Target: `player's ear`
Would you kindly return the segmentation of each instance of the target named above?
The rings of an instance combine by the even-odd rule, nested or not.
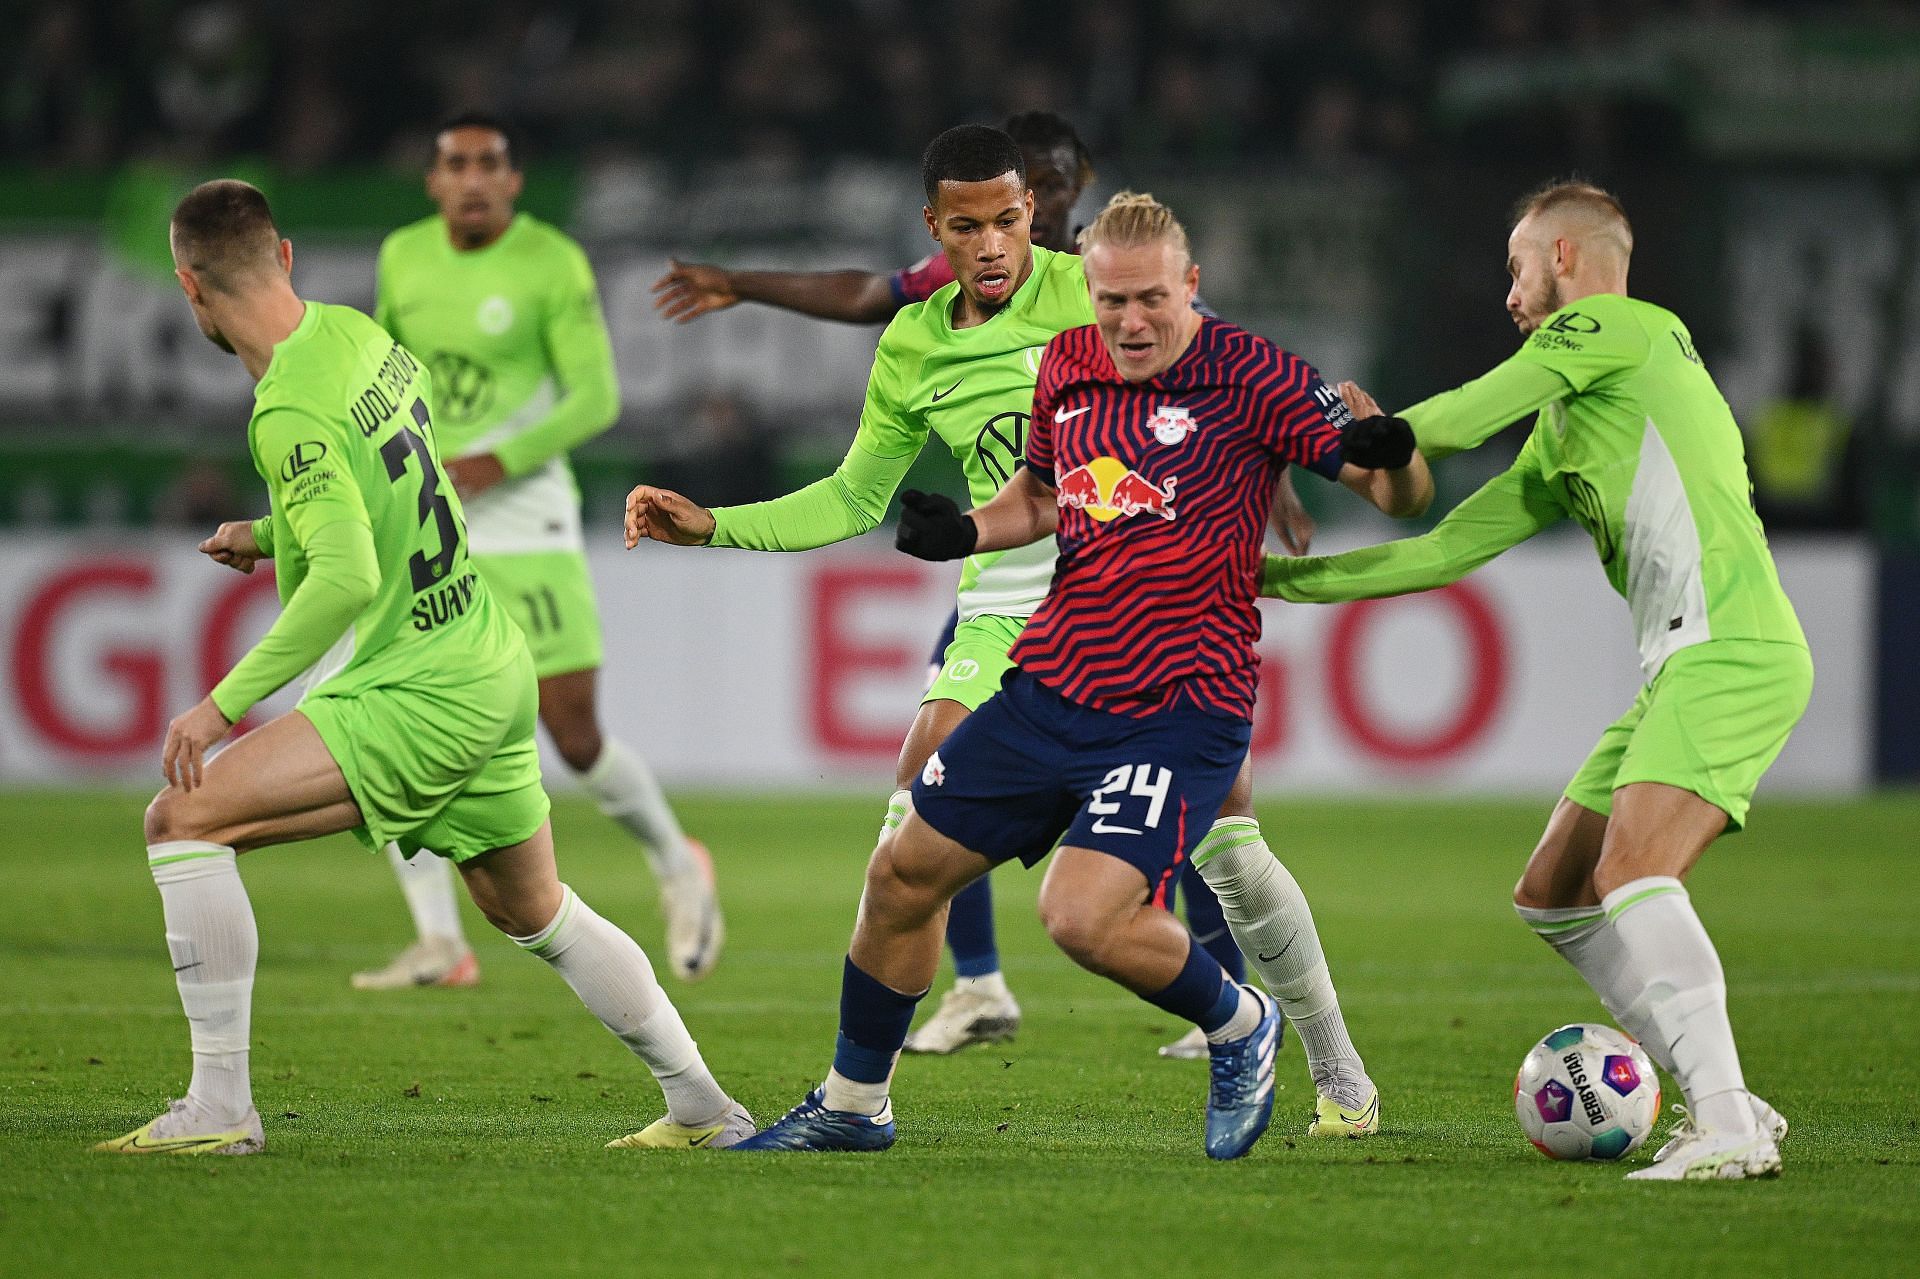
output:
[[[523,192],[524,188],[524,174],[519,168],[513,168],[510,172],[510,180],[509,197],[513,200],[518,200]]]
[[[201,292],[198,280],[190,269],[183,267],[176,267],[174,273],[185,295],[192,305],[201,305]]]
[[[1200,276],[1200,270],[1197,263],[1190,263],[1186,275],[1185,282],[1189,304],[1198,293]]]
[[[282,238],[277,247],[276,256],[282,271],[290,277],[293,263],[293,251],[290,239]]]
[[[1023,193],[1023,205],[1027,221],[1031,224],[1035,206],[1035,198],[1032,190],[1029,186]]]
[[[939,234],[935,210],[931,205],[923,206],[923,218],[926,226],[932,238],[939,241]]]

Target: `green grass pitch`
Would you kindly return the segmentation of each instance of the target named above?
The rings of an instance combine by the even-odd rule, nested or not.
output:
[[[1730,1185],[1628,1185],[1619,1166],[1551,1164],[1524,1144],[1511,1116],[1510,1079],[1526,1047],[1556,1023],[1604,1016],[1577,978],[1513,920],[1505,897],[1547,811],[1544,803],[1267,804],[1265,828],[1312,898],[1356,1040],[1383,1090],[1385,1132],[1367,1143],[1311,1144],[1300,1135],[1312,1094],[1297,1044],[1283,1050],[1276,1127],[1246,1160],[1214,1165],[1201,1152],[1204,1066],[1158,1060],[1152,1050],[1184,1028],[1053,953],[1031,914],[1037,874],[997,875],[1004,955],[1027,1021],[1016,1043],[943,1060],[907,1059],[896,1080],[901,1142],[883,1156],[759,1157],[601,1149],[660,1110],[653,1083],[545,968],[468,916],[485,972],[477,990],[355,994],[345,978],[404,938],[405,913],[386,867],[343,838],[244,859],[263,944],[255,999],[253,1073],[270,1149],[249,1160],[113,1158],[86,1148],[149,1118],[188,1075],[187,1037],[165,957],[159,905],[142,860],[137,796],[0,795],[6,849],[0,937],[0,1275],[59,1274],[1179,1274],[1332,1276],[1401,1273],[1910,1274],[1920,1238],[1920,934],[1914,926],[1920,797],[1825,805],[1761,800],[1751,832],[1720,844],[1694,877],[1695,897],[1724,957],[1750,1082],[1793,1121],[1780,1181]],[[766,1122],[822,1076],[832,1046],[838,974],[878,802],[715,797],[684,802],[686,823],[714,847],[729,917],[730,949],[708,984],[670,987],[720,1078]],[[590,808],[565,801],[555,812],[563,874],[598,909],[657,951],[661,929],[640,855]]]

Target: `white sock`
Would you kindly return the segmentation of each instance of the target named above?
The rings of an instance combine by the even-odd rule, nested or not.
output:
[[[173,841],[147,845],[150,871],[161,894],[167,942],[183,1008],[189,1022],[194,1068],[187,1098],[199,1104],[216,1123],[239,1123],[253,1108],[249,1075],[250,1003],[258,950],[257,928],[232,847],[201,841]]]
[[[890,1091],[891,1071],[887,1080],[876,1083],[868,1083],[851,1080],[831,1068],[824,1084],[824,1105],[829,1109],[871,1116],[879,1115],[886,1107]]]
[[[1235,1012],[1223,1025],[1211,1032],[1206,1032],[1206,1038],[1210,1044],[1221,1044],[1244,1038],[1251,1034],[1258,1025],[1263,1009],[1260,998],[1244,985],[1239,985],[1240,1000]]]
[[[1638,989],[1617,1016],[1622,1026],[1644,1043],[1657,1037],[1670,1059],[1670,1069],[1701,1127],[1749,1135],[1756,1129],[1727,1012],[1724,973],[1718,956],[1679,879],[1656,875],[1634,880],[1607,894],[1602,903],[1608,922],[1630,964]]]
[[[629,831],[642,845],[657,878],[664,879],[695,870],[695,860],[681,828],[650,769],[642,759],[611,737],[606,737],[600,755],[589,769],[579,776],[601,811]]]
[[[411,859],[404,857],[395,842],[386,846],[387,857],[395,872],[419,939],[442,937],[465,943],[458,907],[453,869],[446,860],[427,850],[418,851]]]
[[[549,963],[607,1028],[647,1065],[663,1089],[671,1121],[691,1127],[714,1123],[731,1109],[731,1098],[712,1077],[680,1015],[657,980],[645,952],[626,933],[598,915],[563,884],[563,901],[553,920],[534,936],[511,938],[518,945]]]
[[[1618,931],[1607,926],[1605,910],[1599,905],[1563,908],[1535,908],[1515,905],[1516,912],[1529,927],[1577,970],[1618,1024],[1625,1026],[1623,1015],[1643,987]],[[1670,1074],[1674,1072],[1665,1041],[1659,1037],[1657,1026],[1650,1026],[1644,1033],[1632,1030],[1654,1062]]]
[[[1218,819],[1194,853],[1194,864],[1218,898],[1235,939],[1301,1040],[1316,1085],[1323,1085],[1342,1075],[1352,1084],[1366,1079],[1365,1065],[1350,1039],[1307,901],[1294,878],[1270,851],[1255,820],[1235,817]]]

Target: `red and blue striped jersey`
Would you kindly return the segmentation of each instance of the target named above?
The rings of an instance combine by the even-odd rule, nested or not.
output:
[[[1119,375],[1095,325],[1063,331],[1050,342],[1041,361],[1024,464],[1054,488],[1059,507],[1058,562],[1048,595],[1011,650],[1016,665],[1073,702],[1138,717],[1173,706],[1250,720],[1255,697],[1260,616],[1255,604],[1266,523],[1275,482],[1285,465],[1296,462],[1332,480],[1342,468],[1339,428],[1352,419],[1343,403],[1308,363],[1265,339],[1224,321],[1208,318],[1180,359],[1154,379],[1132,384]]]

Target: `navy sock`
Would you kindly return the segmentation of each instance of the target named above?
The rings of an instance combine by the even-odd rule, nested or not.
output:
[[[1227,1023],[1239,1006],[1240,991],[1237,985],[1229,981],[1221,965],[1189,936],[1189,949],[1184,967],[1172,983],[1156,994],[1146,997],[1148,1002],[1211,1033]]]
[[[990,876],[983,875],[956,895],[951,901],[945,938],[952,952],[956,975],[968,978],[982,977],[998,971],[1000,966],[995,930]]]
[[[860,1083],[885,1083],[907,1035],[920,995],[905,995],[891,989],[856,966],[849,955],[844,964],[840,1010],[840,1025],[833,1066],[842,1077]]]
[[[1189,929],[1204,949],[1220,964],[1234,983],[1245,981],[1246,959],[1231,934],[1218,899],[1189,860],[1183,866],[1181,879],[1186,898],[1186,918]]]

